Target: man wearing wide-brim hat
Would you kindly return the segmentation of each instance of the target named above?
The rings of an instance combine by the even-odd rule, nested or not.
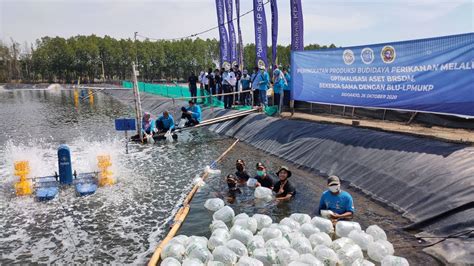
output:
[[[289,182],[288,178],[290,178],[292,174],[292,173],[287,166],[281,166],[277,172],[277,177],[278,175],[279,180],[274,186],[273,190],[276,194],[276,200],[279,201],[284,201],[289,200],[295,196],[296,192],[296,190],[293,185]]]
[[[328,178],[327,182],[328,190],[324,191],[322,195],[320,200],[318,213],[321,215],[321,211],[330,211],[329,216],[333,221],[342,220],[351,220],[355,211],[352,196],[347,192],[341,190],[341,184],[340,180],[338,176],[333,175]]]

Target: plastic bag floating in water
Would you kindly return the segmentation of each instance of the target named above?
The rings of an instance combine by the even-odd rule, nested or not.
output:
[[[255,189],[255,193],[254,194],[255,198],[264,200],[265,201],[271,201],[273,197],[273,194],[271,189],[264,187],[260,186]]]
[[[228,223],[232,221],[235,215],[234,211],[231,207],[227,206],[224,206],[224,207],[220,209],[213,214],[213,220],[220,220],[226,223]]]
[[[221,170],[217,169],[213,169],[209,166],[206,166],[205,168],[205,172],[209,174],[211,176],[219,176],[221,174]]]
[[[316,227],[322,232],[329,234],[333,233],[334,232],[334,228],[332,223],[330,220],[315,216],[311,221],[312,224]]]
[[[234,252],[238,257],[238,258],[248,256],[248,251],[246,246],[241,242],[235,239],[231,239],[224,245],[228,248]]]
[[[367,250],[369,243],[373,242],[373,237],[370,235],[362,231],[354,230],[349,233],[348,238],[352,239],[355,243],[361,247],[361,249],[367,251]]]
[[[267,215],[261,214],[253,214],[255,215],[251,216],[257,220],[257,228],[258,230],[262,230],[264,228],[269,227],[272,223],[273,222],[271,217]]]
[[[220,246],[215,248],[212,254],[214,258],[215,261],[219,261],[225,264],[226,265],[234,265],[237,261],[237,256],[233,251],[228,248],[224,246]]]
[[[171,242],[166,245],[165,246],[161,254],[162,258],[167,258],[171,257],[176,259],[180,262],[183,258],[185,252],[185,248],[182,244],[175,242]]]
[[[225,204],[223,200],[218,198],[207,199],[204,205],[205,208],[209,210],[214,212],[217,211],[225,206]]]
[[[168,257],[163,260],[162,261],[160,265],[165,266],[181,266],[181,263],[176,259],[172,257]]]
[[[385,232],[383,229],[376,225],[371,225],[366,229],[366,233],[372,236],[374,241],[381,240],[387,240],[387,237]]]
[[[378,240],[376,241],[368,244],[368,254],[371,259],[378,262],[381,262],[383,258],[389,255],[393,255],[394,253],[393,245],[387,241],[385,240]]]
[[[239,261],[236,265],[239,266],[264,266],[264,264],[260,261],[256,259],[250,257],[244,256],[242,257],[241,257]]]
[[[361,231],[361,227],[359,223],[355,222],[347,221],[338,221],[336,224],[336,235],[340,237],[348,237],[349,233],[354,230],[356,230]]]
[[[409,264],[407,260],[405,258],[391,255],[388,255],[383,258],[381,262],[381,266],[409,266]]]

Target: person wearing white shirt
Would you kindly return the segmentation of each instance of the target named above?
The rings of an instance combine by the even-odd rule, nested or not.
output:
[[[224,93],[232,93],[233,91],[233,87],[235,86],[236,82],[236,78],[234,72],[230,71],[230,67],[227,66],[224,71],[222,79],[223,79],[223,87]],[[231,109],[233,100],[233,95],[225,95],[224,98],[224,108],[227,109]]]

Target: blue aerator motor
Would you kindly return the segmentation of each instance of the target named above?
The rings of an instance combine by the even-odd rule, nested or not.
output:
[[[63,144],[59,146],[58,151],[58,156],[59,176],[59,180],[61,184],[65,184],[69,185],[73,183],[73,176],[71,160],[71,155],[69,147]]]

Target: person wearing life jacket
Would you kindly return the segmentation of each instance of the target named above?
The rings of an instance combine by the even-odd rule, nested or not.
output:
[[[187,103],[189,103],[189,107],[188,108],[184,107],[181,108],[182,114],[181,118],[183,119],[187,119],[186,126],[193,126],[199,124],[201,121],[201,110],[200,106],[196,104],[193,100],[191,100]]]
[[[341,183],[339,177],[333,175],[328,178],[327,182],[328,190],[324,191],[320,199],[318,211],[319,215],[325,216],[329,218],[334,222],[341,220],[351,220],[355,211],[353,200],[352,196],[348,192],[341,190]]]
[[[156,121],[156,125],[157,131],[158,133],[165,132],[170,131],[168,130],[174,131],[175,127],[175,122],[173,117],[168,111],[164,111],[162,115]]]

